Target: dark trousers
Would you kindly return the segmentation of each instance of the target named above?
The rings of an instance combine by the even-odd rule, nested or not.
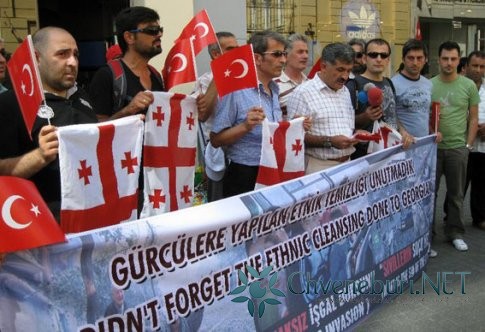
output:
[[[485,153],[476,152],[470,153],[469,162],[469,169],[471,185],[470,202],[470,206],[473,223],[477,224],[485,221]]]
[[[225,198],[252,191],[253,191],[255,186],[259,167],[257,166],[249,166],[231,162],[228,166],[224,175],[223,182],[223,194],[224,198]]]

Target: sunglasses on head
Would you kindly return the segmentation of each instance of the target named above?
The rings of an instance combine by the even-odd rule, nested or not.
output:
[[[368,55],[367,56],[373,59],[375,59],[379,56],[382,58],[380,59],[385,59],[389,57],[389,55],[388,53],[380,52],[370,52],[366,54]]]
[[[355,52],[355,58],[360,58],[358,59],[362,58],[363,54],[362,52]]]
[[[265,52],[261,53],[264,54],[270,54],[274,57],[277,58],[281,58],[279,57],[285,56],[285,57],[287,56],[287,52],[285,51],[281,51],[277,50],[279,51]]]
[[[145,28],[139,29],[129,30],[129,32],[134,33],[138,33],[138,32],[146,34],[153,36],[160,34],[158,33],[163,34],[164,29],[162,28],[164,27],[156,26],[150,26]]]

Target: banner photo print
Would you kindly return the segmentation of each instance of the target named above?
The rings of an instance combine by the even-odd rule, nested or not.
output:
[[[206,331],[210,330],[227,331],[340,331],[355,327],[388,299],[414,287],[428,261],[434,204],[436,144],[434,135],[419,139],[407,150],[396,146],[326,170],[238,196],[131,222],[69,236],[67,243],[8,254],[0,269],[0,330],[18,330],[99,332],[104,331]]]

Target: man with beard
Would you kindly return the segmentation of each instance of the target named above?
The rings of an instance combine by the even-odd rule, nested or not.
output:
[[[366,69],[366,66],[363,59],[365,47],[365,41],[361,39],[357,38],[352,38],[348,43],[352,48],[354,51],[354,63],[353,67],[352,72],[349,77],[351,79],[358,75],[360,75],[364,73]]]
[[[81,89],[77,89],[76,82],[79,62],[78,57],[79,53],[76,42],[70,33],[63,29],[55,27],[45,27],[36,32],[32,38],[37,58],[39,73],[43,86],[47,105],[52,108],[54,115],[50,120],[52,125],[48,125],[47,119],[37,116],[32,129],[32,136],[36,142],[32,142],[24,124],[18,101],[13,90],[0,94],[0,139],[7,144],[0,149],[0,158],[10,158],[2,162],[8,163],[1,173],[31,178],[56,218],[59,220],[61,193],[60,188],[60,174],[57,153],[58,142],[54,127],[76,124],[97,122],[95,112],[86,93]]]
[[[100,68],[93,78],[89,89],[91,97],[98,112],[97,116],[100,121],[119,118],[140,113],[146,113],[147,108],[154,100],[153,94],[149,91],[164,91],[164,85],[160,74],[148,64],[149,60],[162,52],[161,41],[163,30],[159,23],[159,15],[154,10],[144,7],[130,7],[120,11],[115,20],[118,42],[123,54],[121,59],[111,61],[107,66]]]

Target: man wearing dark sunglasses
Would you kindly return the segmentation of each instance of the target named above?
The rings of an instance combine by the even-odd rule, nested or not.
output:
[[[376,38],[368,41],[365,47],[364,61],[366,65],[366,70],[362,75],[355,77],[355,83],[353,87],[348,84],[351,93],[356,94],[360,91],[365,91],[370,83],[382,90],[383,100],[381,104],[377,106],[370,106],[367,100],[358,100],[355,119],[356,129],[363,129],[372,132],[373,128],[373,124],[375,120],[382,120],[399,131],[402,136],[403,147],[407,148],[414,142],[414,138],[408,134],[404,127],[399,123],[396,112],[395,89],[391,80],[384,75],[389,66],[391,50],[389,43],[385,40],[380,38]],[[367,144],[359,144],[356,148],[356,152],[352,156],[352,160],[367,154]]]
[[[123,55],[120,59],[109,62],[107,67],[102,67],[95,75],[90,85],[90,94],[98,112],[97,117],[102,121],[114,119],[139,113],[145,113],[148,107],[153,101],[153,94],[149,91],[164,91],[164,85],[159,72],[148,64],[149,60],[162,52],[161,43],[161,38],[163,34],[163,27],[160,26],[158,13],[148,7],[134,7],[125,8],[117,16],[115,21],[117,33],[117,39]]]
[[[354,63],[352,71],[350,78],[354,78],[356,75],[360,75],[365,71],[366,67],[363,58],[365,47],[365,41],[361,39],[357,38],[353,38],[347,43],[351,46],[355,53],[354,54]]]

